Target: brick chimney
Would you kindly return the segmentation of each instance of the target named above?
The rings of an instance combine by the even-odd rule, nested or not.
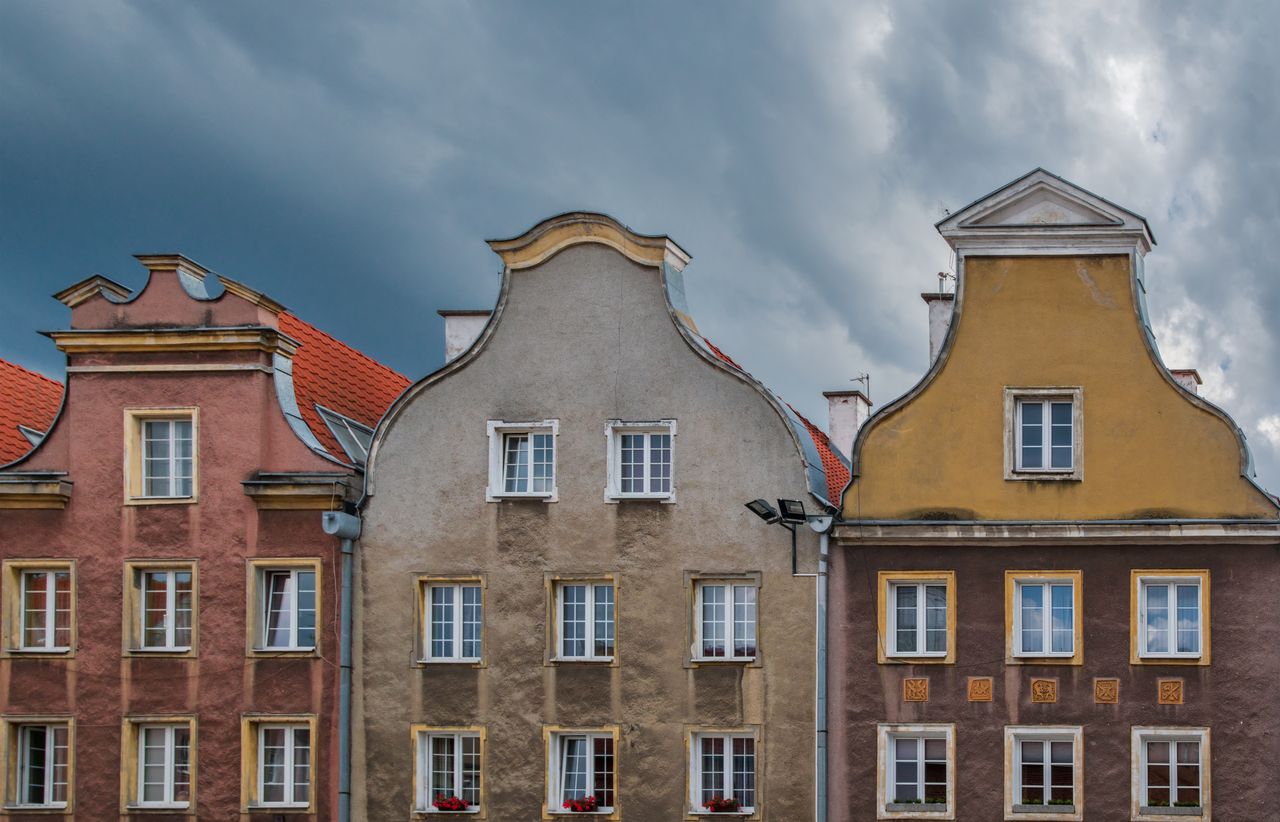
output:
[[[950,325],[954,304],[954,293],[926,292],[921,294],[928,307],[929,339],[929,347],[930,365],[936,360]]]
[[[852,446],[858,430],[870,415],[871,401],[862,391],[855,389],[823,392],[829,403],[829,437],[833,446],[848,459],[851,455]]]
[[[492,310],[439,310],[438,314],[444,318],[445,344],[445,361],[449,362],[468,349],[480,335],[492,314]]]
[[[1174,379],[1183,387],[1192,393],[1199,394],[1199,386],[1202,385],[1202,380],[1196,369],[1171,369],[1170,372]]]

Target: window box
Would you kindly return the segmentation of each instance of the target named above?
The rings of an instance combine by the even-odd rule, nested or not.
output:
[[[955,571],[880,571],[878,575],[878,659],[880,663],[947,664],[955,662],[954,644],[956,603]]]
[[[1131,664],[1209,665],[1210,660],[1210,579],[1209,570],[1131,570]]]
[[[605,492],[605,501],[616,502],[629,499],[652,500],[674,503],[676,498],[673,470],[675,441],[677,426],[674,419],[646,422],[632,422],[611,419],[606,428],[607,448],[607,482]]]
[[[1006,664],[1055,664],[1078,665],[1083,664],[1082,571],[1006,571]]]
[[[506,499],[530,499],[554,502],[558,500],[556,485],[556,460],[558,420],[551,419],[534,422],[510,422],[491,420],[487,423],[489,446],[489,464],[486,500],[491,502]]]
[[[1041,481],[1066,480],[1083,480],[1083,388],[1077,387],[1022,388],[1009,387],[1004,390],[1005,480]]]

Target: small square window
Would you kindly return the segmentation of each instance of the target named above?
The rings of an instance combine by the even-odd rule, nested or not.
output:
[[[613,729],[599,729],[583,731],[547,730],[548,769],[547,782],[548,787],[547,810],[553,814],[590,812],[607,815],[614,811],[616,799],[616,754],[617,732]]]
[[[690,788],[690,813],[695,815],[729,813],[754,814],[757,803],[757,741],[754,733],[732,732],[696,732],[691,735]]]
[[[1077,571],[1060,572],[1006,571],[1008,610],[1006,617],[1008,660],[1011,664],[1031,660],[1043,663],[1080,664],[1082,660],[1081,635],[1081,574]]]
[[[1146,662],[1208,664],[1209,647],[1209,574],[1208,570],[1190,571],[1135,570],[1131,572],[1134,604],[1131,663],[1138,664]]]
[[[555,632],[552,658],[561,661],[612,661],[615,653],[615,588],[612,580],[559,580],[554,583]]]
[[[879,576],[879,661],[883,663],[897,661],[954,663],[955,598],[956,592],[954,571],[880,571]]]
[[[423,629],[421,661],[425,663],[450,662],[480,663],[483,651],[484,595],[482,581],[472,578],[459,580],[425,579],[420,584],[419,619]]]
[[[492,501],[508,498],[532,498],[555,502],[558,498],[556,484],[556,446],[558,431],[558,419],[527,423],[512,423],[490,420],[488,424],[489,450],[489,480],[485,499]]]
[[[126,562],[126,635],[129,653],[142,654],[187,654],[193,651],[195,642],[196,576],[194,563],[146,560]]]
[[[320,561],[313,559],[291,559],[255,559],[250,562],[252,618],[250,622],[252,634],[251,654],[314,654],[318,646],[318,625],[317,616],[320,612]]]
[[[1006,774],[1005,818],[1009,820],[1059,820],[1066,822],[1083,819],[1082,729],[1078,727],[1057,728],[1025,726],[1005,728],[1005,760]]]
[[[953,725],[879,725],[878,730],[879,740],[878,749],[883,753],[878,765],[878,819],[955,819],[954,783],[955,745]]]
[[[8,720],[4,722],[7,769],[5,784],[12,794],[6,792],[5,807],[20,809],[69,811],[73,794],[72,773],[74,750],[73,722],[68,719],[25,718]]]
[[[189,716],[178,717],[132,717],[126,720],[124,729],[126,749],[124,761],[133,767],[134,778],[126,780],[126,808],[157,809],[179,809],[191,807],[193,784],[194,720]]]
[[[159,409],[125,409],[126,445],[126,464],[125,468],[126,498],[130,504],[150,504],[170,502],[193,502],[196,497],[197,473],[197,410],[193,408],[163,408]]]
[[[695,661],[753,661],[757,655],[758,584],[753,580],[697,580],[694,585],[695,637]]]
[[[1133,757],[1132,770],[1133,818],[1159,820],[1203,816],[1209,805],[1210,782],[1209,775],[1209,730],[1205,728],[1147,727],[1133,727],[1132,732]]]
[[[5,654],[54,654],[69,655],[73,653],[76,639],[75,588],[75,566],[71,560],[5,560],[2,595],[6,605]]]
[[[246,766],[248,806],[242,810],[258,808],[309,810],[313,803],[313,786],[316,764],[314,755],[315,723],[314,717],[272,716],[245,716],[242,737],[242,756]]]
[[[482,809],[483,733],[477,729],[439,729],[415,726],[417,792],[415,811],[419,813],[479,813]]]
[[[651,422],[626,422],[613,419],[606,428],[608,453],[607,466],[608,474],[605,497],[609,501],[628,499],[653,499],[675,502],[675,490],[673,473],[676,420],[663,420]]]
[[[1058,479],[1078,480],[1083,478],[1082,451],[1083,391],[1079,388],[1005,388],[1005,479],[1053,480]]]

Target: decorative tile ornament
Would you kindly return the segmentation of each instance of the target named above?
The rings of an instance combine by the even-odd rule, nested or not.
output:
[[[1158,679],[1158,703],[1162,705],[1180,705],[1184,703],[1184,684],[1182,679]]]
[[[1118,704],[1119,699],[1120,681],[1116,678],[1098,678],[1094,680],[1094,693],[1095,703],[1102,704]]]
[[[993,699],[993,677],[969,677],[967,691],[968,701],[973,702],[991,702]]]
[[[1054,678],[1033,678],[1031,681],[1031,701],[1034,703],[1057,703],[1058,680]]]
[[[905,702],[927,702],[929,698],[929,682],[928,678],[905,678],[903,681],[903,698]]]

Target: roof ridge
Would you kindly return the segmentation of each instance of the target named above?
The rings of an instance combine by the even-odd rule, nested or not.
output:
[[[382,362],[307,321],[290,311],[280,313],[281,318],[287,317],[307,327],[312,331],[355,355],[389,374],[408,381],[408,377]]]

